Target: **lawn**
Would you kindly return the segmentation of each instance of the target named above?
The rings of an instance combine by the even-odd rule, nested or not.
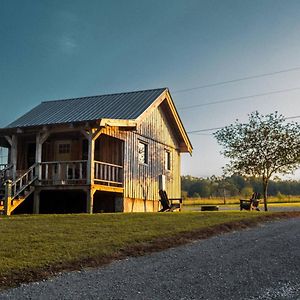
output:
[[[77,269],[81,266],[87,266],[90,259],[103,264],[105,258],[113,259],[122,257],[121,252],[132,247],[141,247],[146,243],[164,237],[177,237],[186,232],[193,232],[230,222],[238,222],[242,220],[253,220],[260,216],[272,215],[270,213],[240,212],[202,212],[198,213],[137,213],[131,214],[55,215],[19,216],[0,217],[0,255],[1,259],[0,270],[0,287],[10,286],[20,282],[34,280],[45,277],[58,271]]]

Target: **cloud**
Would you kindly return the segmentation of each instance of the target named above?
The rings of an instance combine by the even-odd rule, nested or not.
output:
[[[77,35],[77,31],[79,24],[78,16],[70,11],[60,10],[62,11],[57,11],[54,15],[54,22],[56,30],[56,37],[57,43],[59,50],[66,54],[71,54],[75,52],[77,47],[78,47],[78,43],[75,37]]]
[[[78,46],[78,44],[76,42],[75,38],[72,37],[66,34],[64,34],[60,37],[59,41],[59,45],[62,51],[67,54],[71,54],[75,52],[75,51]]]

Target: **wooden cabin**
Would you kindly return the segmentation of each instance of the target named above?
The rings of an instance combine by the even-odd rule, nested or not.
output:
[[[168,88],[150,90],[43,102],[39,105],[4,128],[0,129],[0,148],[7,149],[8,157],[6,164],[0,164],[0,210],[7,215],[19,212],[35,213],[110,212],[151,212],[159,210],[159,189],[164,189],[170,198],[179,198],[181,194],[180,165],[180,153],[192,153],[192,146],[175,107]]]

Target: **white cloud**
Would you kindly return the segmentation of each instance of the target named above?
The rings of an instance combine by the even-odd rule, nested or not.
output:
[[[66,35],[62,35],[59,40],[59,44],[61,48],[61,50],[65,53],[70,54],[74,53],[74,52],[78,45],[77,46],[76,40],[72,37],[65,34]]]

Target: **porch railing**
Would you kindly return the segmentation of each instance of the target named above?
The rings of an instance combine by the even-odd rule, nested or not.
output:
[[[95,183],[96,183],[115,186],[122,186],[123,184],[123,166],[97,161],[95,161],[95,170],[94,179]]]
[[[64,161],[42,162],[40,164],[39,177],[39,181],[43,184],[82,184],[86,184],[87,178],[87,161],[82,160],[80,161]]]
[[[37,163],[30,168],[14,182],[12,189],[13,194],[18,193],[26,185],[37,179],[37,184],[46,185],[62,185],[83,184],[87,184],[87,170],[88,164],[86,160],[82,160],[78,161],[54,161]],[[99,161],[94,161],[94,182],[97,184],[120,187],[123,187],[123,166]],[[0,176],[11,170],[11,166],[7,166],[0,169]]]
[[[12,170],[12,165],[10,164],[0,164],[0,182],[9,178],[11,174],[10,175],[11,168]]]

